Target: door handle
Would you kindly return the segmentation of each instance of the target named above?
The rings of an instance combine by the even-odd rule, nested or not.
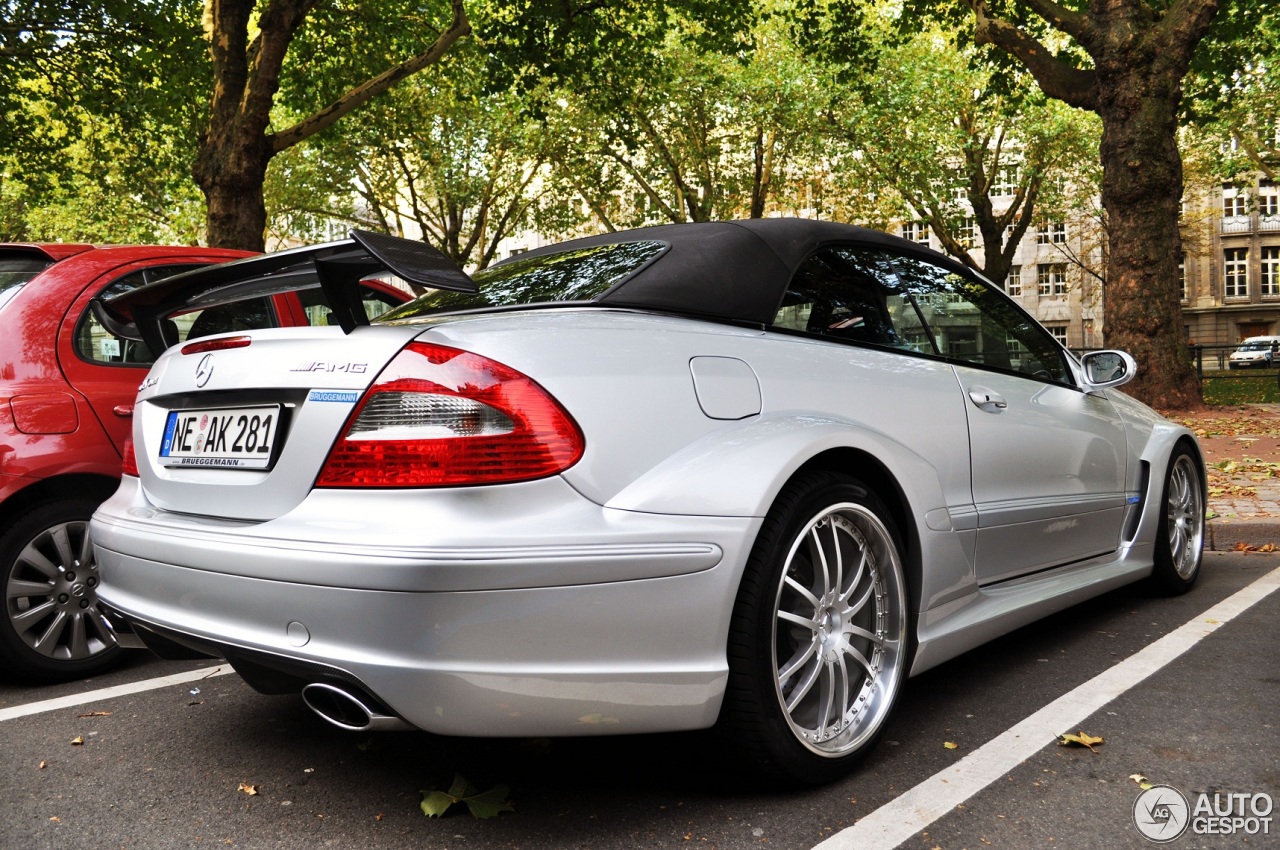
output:
[[[114,406],[113,411],[114,415],[121,417],[130,417],[133,415],[134,407],[132,404],[122,404]]]
[[[969,390],[969,397],[974,404],[982,409],[1005,410],[1008,406],[1006,400],[999,394],[987,388],[979,386],[975,386]]]

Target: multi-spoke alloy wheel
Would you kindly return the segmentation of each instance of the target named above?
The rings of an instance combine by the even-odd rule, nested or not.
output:
[[[20,674],[44,680],[65,679],[100,672],[115,663],[118,650],[115,635],[105,621],[97,603],[98,572],[89,535],[89,518],[93,509],[92,503],[73,501],[47,504],[20,517],[0,542],[0,584],[4,591],[5,617],[0,623],[0,658]]]
[[[739,594],[730,646],[731,678],[724,717],[732,731],[772,775],[796,783],[822,783],[842,774],[869,748],[884,725],[905,674],[908,655],[907,596],[897,535],[880,500],[856,481],[833,473],[815,473],[796,480],[783,492],[761,531]]]
[[[1156,546],[1153,579],[1160,588],[1173,593],[1186,592],[1194,583],[1201,567],[1205,524],[1205,493],[1202,467],[1199,461],[1185,445],[1179,445],[1171,456],[1164,486],[1160,525]]]
[[[823,755],[839,755],[856,749],[875,733],[886,715],[901,672],[903,611],[896,551],[882,523],[866,508],[853,502],[832,505],[811,519],[793,542],[777,590],[773,664],[776,671],[777,694],[793,733],[809,748]]]

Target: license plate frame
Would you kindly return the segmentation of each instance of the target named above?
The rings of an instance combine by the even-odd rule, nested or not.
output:
[[[163,467],[228,469],[263,471],[271,468],[278,454],[279,432],[282,406],[277,404],[214,408],[198,408],[169,411],[165,421],[165,427],[157,458]]]

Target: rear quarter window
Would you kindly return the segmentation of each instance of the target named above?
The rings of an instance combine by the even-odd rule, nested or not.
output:
[[[479,286],[479,292],[472,293],[432,290],[399,308],[387,312],[380,318],[384,321],[406,320],[436,313],[546,303],[584,302],[596,299],[631,276],[667,250],[667,243],[660,241],[643,241],[587,247],[532,257],[518,257],[471,275]]]

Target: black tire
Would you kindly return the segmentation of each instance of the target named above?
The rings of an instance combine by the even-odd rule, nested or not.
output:
[[[786,486],[766,517],[747,564],[735,604],[728,645],[729,680],[719,726],[736,752],[769,781],[791,786],[824,784],[844,775],[875,745],[907,673],[910,655],[908,597],[903,573],[900,536],[882,502],[857,480],[837,473],[818,472],[801,475]]]
[[[1202,562],[1206,514],[1205,475],[1200,459],[1187,445],[1179,443],[1170,456],[1163,487],[1151,585],[1159,592],[1172,595],[1185,593],[1196,583]]]
[[[18,516],[0,538],[0,590],[3,594],[4,616],[0,618],[0,665],[26,679],[43,682],[64,681],[100,673],[114,666],[122,655],[114,635],[104,621],[97,599],[98,572],[89,537],[89,520],[99,502],[83,499],[68,499],[41,504]]]

